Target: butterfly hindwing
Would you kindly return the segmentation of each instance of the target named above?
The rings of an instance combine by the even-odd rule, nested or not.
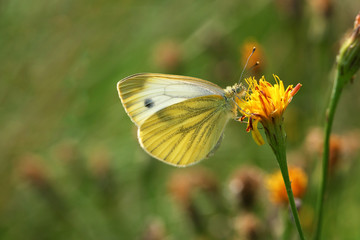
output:
[[[118,93],[126,111],[132,120],[137,126],[141,126],[149,117],[163,109],[174,104],[193,98],[210,95],[221,95],[225,92],[220,87],[212,83],[196,78],[181,76],[161,74],[142,73],[144,74],[136,74],[119,81],[117,85]]]
[[[220,139],[226,124],[233,115],[232,110],[233,106],[226,101],[222,96],[216,95],[208,95],[194,98],[169,106],[158,111],[145,120],[138,130],[138,136],[140,144],[149,154],[158,159],[177,166],[186,166],[197,162],[207,157],[217,145]]]

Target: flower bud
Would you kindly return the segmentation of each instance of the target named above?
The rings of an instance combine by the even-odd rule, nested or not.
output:
[[[360,67],[360,13],[356,16],[354,24],[354,28],[351,35],[346,38],[340,49],[339,54],[337,59],[339,75],[340,75],[340,79],[343,79],[341,83],[343,85],[347,83],[358,70]]]

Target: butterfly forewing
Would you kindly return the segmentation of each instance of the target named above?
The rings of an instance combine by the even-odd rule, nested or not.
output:
[[[205,158],[216,146],[223,132],[225,126],[228,121],[233,115],[233,105],[226,101],[224,97],[217,95],[208,95],[194,98],[169,106],[158,111],[145,120],[138,130],[138,136],[141,146],[152,156],[173,165],[184,166],[195,163]]]
[[[120,81],[117,86],[119,95],[126,111],[132,120],[137,126],[141,126],[150,116],[167,107],[192,98],[210,95],[223,95],[224,91],[218,86],[209,82],[196,78],[181,76],[162,74],[143,73],[130,76]]]

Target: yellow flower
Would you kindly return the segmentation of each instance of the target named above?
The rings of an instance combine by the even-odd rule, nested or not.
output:
[[[275,155],[281,172],[279,175],[280,181],[276,181],[284,187],[285,191],[280,191],[288,197],[290,206],[299,235],[300,239],[304,240],[304,236],[297,211],[288,170],[286,158],[286,133],[283,124],[283,114],[295,94],[299,91],[301,84],[297,84],[294,88],[291,84],[285,89],[283,82],[278,77],[274,75],[276,83],[273,85],[266,81],[263,76],[258,82],[253,78],[245,79],[249,87],[243,100],[239,97],[236,103],[244,117],[240,118],[242,122],[246,117],[248,124],[247,131],[251,131],[255,142],[260,145],[264,144],[264,141],[259,131],[257,126],[260,121],[264,129],[267,140]],[[296,187],[295,183],[292,187]]]
[[[282,121],[282,116],[288,105],[291,101],[294,95],[297,93],[301,86],[301,84],[297,84],[294,88],[291,84],[285,90],[283,82],[275,74],[274,76],[276,83],[273,85],[265,80],[263,76],[258,82],[253,78],[246,79],[248,86],[248,90],[246,93],[244,100],[238,100],[238,104],[242,110],[243,115],[242,120],[247,119],[248,124],[247,131],[252,131],[252,135],[256,143],[260,145],[264,145],[264,141],[257,127],[258,123],[261,122],[267,132],[267,129],[268,124],[275,124],[275,122]]]
[[[270,193],[270,198],[273,203],[278,204],[288,204],[288,198],[285,186],[280,170],[268,176],[266,183],[268,189]],[[296,167],[289,167],[289,174],[294,197],[297,198],[301,198],[304,194],[306,190],[308,181],[306,173],[300,168]]]

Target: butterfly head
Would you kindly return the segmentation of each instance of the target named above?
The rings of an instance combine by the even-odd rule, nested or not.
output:
[[[234,98],[236,96],[241,97],[239,98],[243,97],[244,94],[246,89],[245,88],[241,83],[236,83],[236,84],[232,86],[228,86],[225,90],[224,88],[225,93],[225,97],[228,98]]]

